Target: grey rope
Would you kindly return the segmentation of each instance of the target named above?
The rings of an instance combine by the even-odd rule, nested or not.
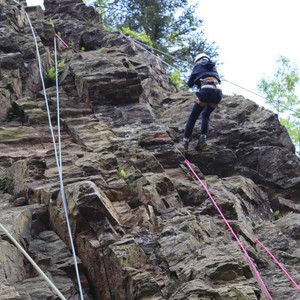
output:
[[[25,10],[25,15],[29,24],[34,39],[39,68],[39,72],[43,89],[48,118],[49,125],[53,143],[55,156],[58,172],[60,183],[60,188],[61,194],[66,220],[68,232],[70,240],[76,273],[80,295],[81,300],[83,300],[83,293],[80,278],[77,259],[74,245],[73,241],[71,228],[68,215],[68,211],[67,202],[65,196],[63,181],[62,174],[62,162],[61,147],[60,124],[59,103],[58,80],[57,60],[56,45],[56,38],[54,38],[55,58],[56,82],[57,109],[58,127],[58,143],[59,143],[58,147],[59,157],[58,157],[56,144],[51,118],[46,91],[43,75],[40,56],[37,39],[30,18]],[[17,0],[13,0],[15,3],[20,4]]]

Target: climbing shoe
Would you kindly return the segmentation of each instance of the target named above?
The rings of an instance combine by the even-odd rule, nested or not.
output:
[[[197,145],[195,146],[195,150],[198,151],[204,150],[207,146],[206,139],[206,135],[200,135]]]
[[[183,138],[180,142],[181,146],[182,144],[183,146],[187,151],[189,144],[189,139],[185,138]]]

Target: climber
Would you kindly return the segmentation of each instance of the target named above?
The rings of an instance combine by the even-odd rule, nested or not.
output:
[[[206,135],[208,131],[210,116],[222,99],[221,81],[214,62],[210,58],[207,54],[202,53],[197,55],[194,61],[194,67],[188,80],[187,85],[191,88],[195,86],[200,90],[195,93],[197,97],[193,106],[192,111],[186,124],[184,132],[184,136],[181,142],[185,149],[188,149],[189,142],[191,141],[192,132],[196,122],[202,111],[201,133],[194,150],[202,150],[207,147],[206,140]]]

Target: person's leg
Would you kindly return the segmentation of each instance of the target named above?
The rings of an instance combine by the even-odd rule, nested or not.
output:
[[[206,139],[206,135],[208,131],[209,125],[210,115],[214,109],[215,108],[211,107],[208,103],[202,113],[201,132],[200,136],[197,143],[195,147],[195,150],[199,151],[205,149],[207,146]]]
[[[201,133],[201,134],[206,135],[208,131],[209,127],[210,117],[211,114],[218,105],[220,102],[222,98],[222,91],[217,89],[218,90],[213,90],[211,95],[208,101],[208,105],[205,108],[202,113]]]
[[[206,135],[208,131],[209,127],[210,116],[211,114],[214,110],[216,106],[215,105],[211,106],[212,105],[206,105],[206,106],[202,113],[201,133],[201,135]]]
[[[186,139],[190,139],[191,136],[196,122],[200,115],[205,105],[205,103],[201,103],[201,101],[199,104],[197,103],[194,104],[192,111],[187,121],[184,133],[184,138]]]
[[[210,116],[212,112],[213,112],[220,102],[222,98],[222,91],[217,89],[218,90],[213,90],[207,91],[207,95],[208,93],[210,94],[207,98],[208,103],[202,113],[201,132],[198,142],[195,148],[197,150],[201,150],[205,148],[207,146],[206,141],[206,135],[208,132],[209,128]]]
[[[189,144],[192,134],[195,124],[201,113],[203,109],[205,104],[201,103],[198,98],[197,100],[196,100],[191,113],[186,124],[184,132],[184,136],[180,143],[181,144],[183,145],[185,149],[188,149]]]

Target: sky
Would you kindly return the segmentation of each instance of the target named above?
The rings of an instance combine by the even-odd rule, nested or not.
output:
[[[198,4],[197,14],[199,18],[203,20],[203,31],[209,42],[215,42],[219,47],[219,61],[223,63],[217,67],[224,79],[258,94],[257,85],[263,77],[269,78],[273,76],[277,68],[276,61],[281,54],[300,67],[300,45],[297,31],[300,27],[299,8],[299,2],[294,0],[213,0],[192,1]],[[254,101],[261,105],[266,106],[264,99],[228,83],[224,80],[222,84],[224,90],[224,94],[238,94]]]
[[[275,72],[277,66],[276,61],[281,54],[300,67],[300,46],[297,29],[300,28],[299,5],[297,0],[194,0],[190,0],[191,3],[198,3],[197,13],[199,18],[204,21],[202,29],[209,43],[215,42],[218,47],[219,59],[218,71],[222,75],[224,79],[222,83],[224,94],[229,95],[241,95],[256,102],[260,105],[267,107],[263,98],[255,95],[259,93],[257,89],[257,85],[263,77],[271,77]],[[27,0],[27,5],[42,5],[44,0]],[[248,92],[249,89],[252,93]]]

